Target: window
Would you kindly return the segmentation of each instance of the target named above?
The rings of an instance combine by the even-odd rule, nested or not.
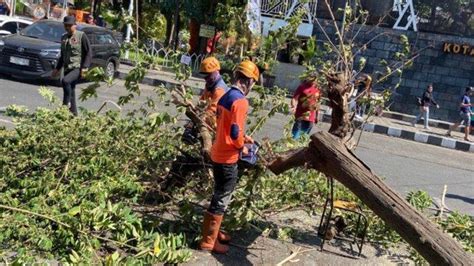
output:
[[[22,30],[21,34],[28,37],[57,42],[61,42],[62,36],[65,32],[64,26],[60,23],[42,22],[40,21],[28,26],[23,30]]]
[[[110,34],[106,33],[96,33],[95,35],[96,41],[95,43],[99,45],[112,45],[116,43],[112,36]]]
[[[2,31],[3,30],[7,31],[13,34],[15,34],[17,31],[17,22],[9,22],[5,23],[2,27]]]
[[[21,30],[27,27],[28,25],[29,27],[29,24],[23,23],[20,22],[19,25],[19,29]]]
[[[94,34],[90,32],[84,32],[91,45],[96,45],[97,43],[96,39],[95,34]]]

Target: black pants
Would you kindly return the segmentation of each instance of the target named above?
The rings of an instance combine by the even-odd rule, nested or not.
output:
[[[214,183],[214,193],[208,210],[210,213],[220,215],[224,213],[231,200],[232,195],[238,181],[238,168],[237,163],[233,164],[220,164],[214,163],[213,169],[215,185]]]
[[[64,94],[63,101],[63,105],[65,105],[69,106],[70,111],[76,116],[78,115],[76,102],[75,89],[76,85],[80,78],[80,69],[74,69],[72,70],[67,71],[69,72],[65,72],[64,77],[62,81],[63,90]]]

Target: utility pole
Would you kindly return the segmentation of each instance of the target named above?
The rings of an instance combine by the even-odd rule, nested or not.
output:
[[[126,35],[125,42],[125,43],[129,44],[131,40],[131,36],[132,26],[129,22],[127,25]],[[128,11],[128,15],[131,16],[133,16],[133,6],[134,8],[133,0],[130,0]],[[129,50],[127,49],[125,53],[125,59],[128,59],[129,57]]]

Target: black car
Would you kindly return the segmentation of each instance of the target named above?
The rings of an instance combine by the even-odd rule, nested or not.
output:
[[[27,79],[51,79],[51,74],[56,65],[60,55],[61,38],[65,32],[64,26],[61,22],[48,20],[41,20],[23,29],[20,33],[4,37],[0,41],[0,73]],[[90,42],[93,54],[92,67],[103,67],[107,76],[113,76],[119,65],[120,59],[120,46],[114,36],[114,33],[108,29],[86,24],[78,24],[77,29],[84,32],[87,36]]]

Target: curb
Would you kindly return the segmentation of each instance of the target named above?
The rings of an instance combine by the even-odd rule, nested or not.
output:
[[[394,112],[385,112],[381,115],[386,118],[398,120],[406,122],[413,122],[415,118],[415,116],[411,115]],[[428,124],[432,127],[448,130],[455,123],[452,123],[444,121],[436,120],[432,120],[430,119]],[[464,133],[464,131],[465,125],[461,125],[455,130]],[[421,125],[423,125],[423,121],[421,120],[416,124]],[[474,135],[474,132],[471,132],[471,135]]]
[[[414,121],[415,117],[416,116],[404,114],[392,112],[383,112],[382,116],[387,118],[394,119],[406,122],[410,122]],[[443,121],[433,120],[430,119],[428,125],[429,123],[429,126],[448,130],[451,125],[454,125],[451,123]],[[423,122],[421,119],[417,124],[423,125]]]
[[[363,130],[367,132],[380,134],[403,139],[417,142],[441,147],[446,148],[458,150],[467,152],[474,153],[474,143],[464,142],[466,141],[460,141],[452,138],[436,136],[421,132],[417,132],[405,130],[393,127],[384,126],[372,123],[368,123],[363,126]],[[323,114],[323,122],[331,122],[331,116],[327,114]],[[356,126],[360,127],[363,123],[359,121],[355,121]]]

